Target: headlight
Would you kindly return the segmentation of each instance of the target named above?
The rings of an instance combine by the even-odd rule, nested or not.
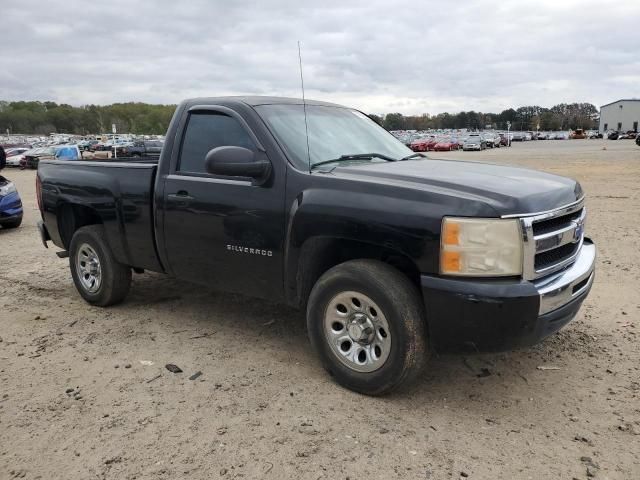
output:
[[[482,219],[445,217],[442,224],[440,262],[440,273],[447,275],[470,276],[513,276],[522,274],[522,237],[519,221],[514,219]]]
[[[5,185],[0,187],[0,196],[4,196],[8,195],[17,191],[13,183],[10,182]]]

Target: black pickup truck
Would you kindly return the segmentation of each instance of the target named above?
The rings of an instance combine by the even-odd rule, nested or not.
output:
[[[50,239],[69,260],[73,280],[81,296],[90,304],[107,306],[124,300],[130,286],[132,272],[154,271],[224,290],[286,303],[306,310],[309,337],[323,364],[341,385],[366,394],[383,394],[418,374],[431,352],[456,349],[499,350],[533,344],[561,328],[576,315],[594,280],[595,246],[584,234],[585,211],[582,187],[574,180],[531,170],[471,162],[430,159],[414,153],[358,110],[322,102],[264,97],[193,98],[177,106],[159,159],[120,159],[115,162],[40,162],[36,187],[43,221],[38,225],[45,247]]]

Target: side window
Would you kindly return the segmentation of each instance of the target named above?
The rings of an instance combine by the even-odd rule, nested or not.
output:
[[[235,118],[220,113],[208,112],[194,112],[189,116],[185,133],[183,137],[181,151],[179,160],[178,171],[194,173],[205,173],[204,163],[206,155],[211,149],[222,146],[239,146],[256,151],[255,146],[246,131]]]

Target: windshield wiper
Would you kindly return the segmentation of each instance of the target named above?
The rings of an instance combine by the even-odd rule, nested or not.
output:
[[[411,154],[400,159],[400,161],[408,160],[414,158],[420,157],[427,158],[427,157],[425,154],[416,152],[416,153]]]
[[[368,160],[374,158],[379,158],[391,162],[398,161],[393,158],[383,154],[377,153],[362,153],[360,154],[353,154],[341,155],[339,158],[335,159],[321,161],[313,164],[312,168],[322,165],[337,162],[363,159]]]

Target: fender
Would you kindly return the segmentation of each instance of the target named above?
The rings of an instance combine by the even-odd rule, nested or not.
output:
[[[322,273],[336,264],[351,258],[366,258],[378,255],[399,259],[409,268],[417,273],[437,270],[438,266],[440,227],[440,216],[425,215],[425,203],[416,199],[400,199],[380,196],[380,192],[354,192],[320,188],[312,188],[299,193],[289,205],[285,240],[284,271],[285,296],[289,304],[296,305],[303,304],[313,284]],[[349,252],[340,251],[340,245],[348,245]]]

